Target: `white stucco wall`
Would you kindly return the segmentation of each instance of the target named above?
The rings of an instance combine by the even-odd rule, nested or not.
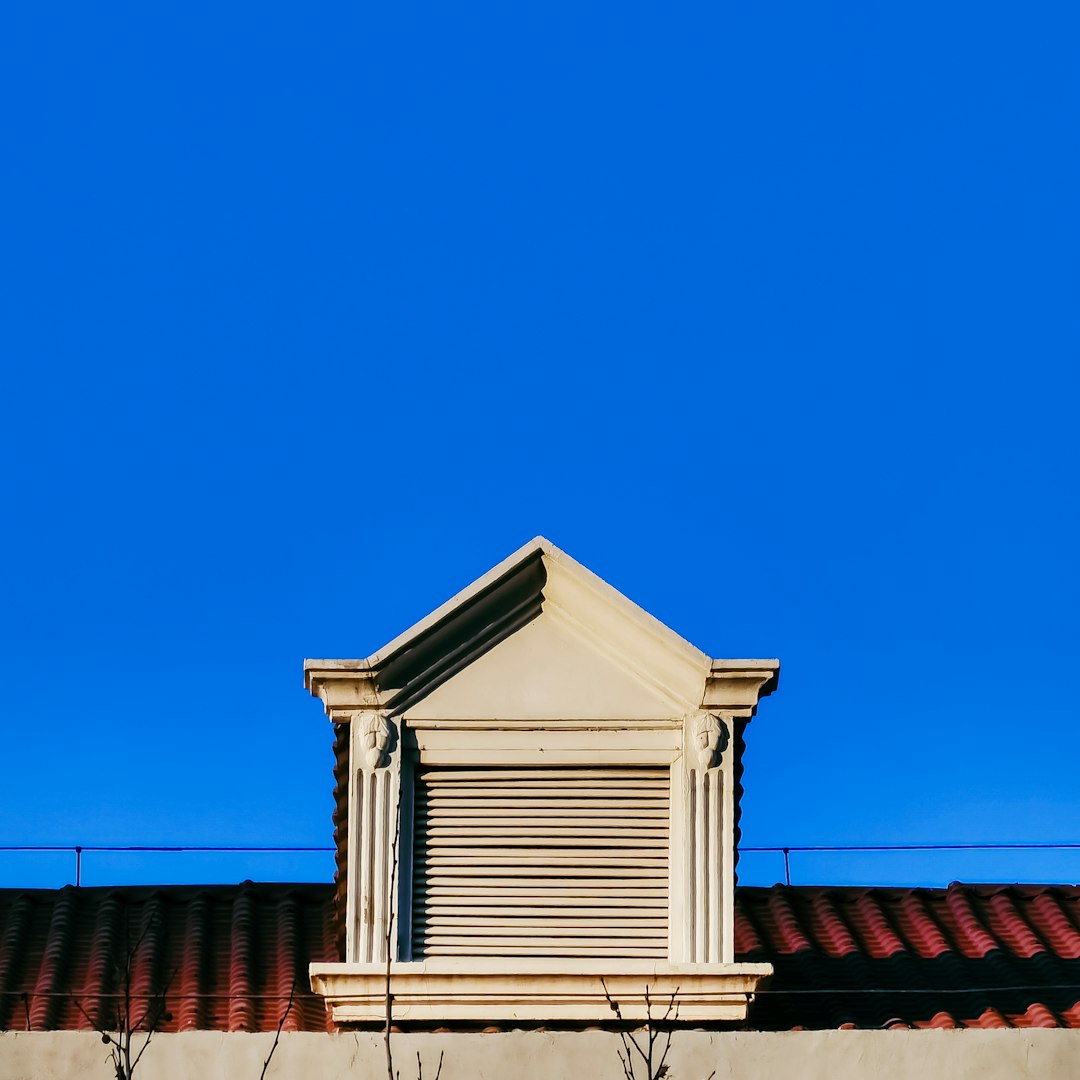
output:
[[[900,1032],[833,1031],[788,1033],[727,1033],[679,1032],[673,1037],[670,1080],[704,1080],[714,1068],[717,1080],[841,1080],[846,1077],[873,1077],[882,1080],[1000,1080],[1019,1078],[1080,1078],[1080,1031],[1040,1030]],[[404,1080],[416,1080],[416,1050],[423,1054],[425,1080],[433,1080],[440,1049],[447,1052],[441,1080],[624,1080],[617,1056],[618,1037],[607,1033],[405,1034],[394,1038],[395,1065]],[[136,1073],[136,1080],[257,1080],[274,1036],[195,1032],[155,1036]],[[336,1080],[340,1078],[378,1078],[386,1074],[382,1038],[369,1034],[285,1033],[267,1072],[267,1080]],[[5,1080],[69,1080],[74,1077],[111,1080],[107,1048],[94,1033],[5,1033],[0,1033],[0,1076]]]

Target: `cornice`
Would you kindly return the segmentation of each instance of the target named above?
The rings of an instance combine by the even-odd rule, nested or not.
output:
[[[778,659],[714,659],[706,678],[701,708],[708,710],[721,710],[736,718],[748,719],[753,716],[760,699],[772,693],[778,685],[780,664]]]

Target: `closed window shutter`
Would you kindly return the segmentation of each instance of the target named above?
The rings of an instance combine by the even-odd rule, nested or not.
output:
[[[670,780],[667,768],[505,768],[419,767],[416,774],[414,827],[413,956],[417,958],[448,955],[666,957],[668,952],[668,907]]]

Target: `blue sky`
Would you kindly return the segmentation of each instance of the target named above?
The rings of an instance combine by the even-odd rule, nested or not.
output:
[[[1,511],[0,532],[0,843],[329,844],[331,732],[301,683],[304,656],[364,656],[539,532],[714,656],[780,656],[783,682],[748,732],[744,841],[755,844],[1080,840],[1077,462],[1080,16],[1074,5],[934,4],[36,5],[7,13],[0,41],[0,213]],[[803,859],[796,881],[1080,880],[1080,854]],[[94,857],[86,882],[326,876],[328,861]],[[69,861],[0,854],[0,884],[62,884]],[[779,867],[745,860],[746,880],[776,881]]]

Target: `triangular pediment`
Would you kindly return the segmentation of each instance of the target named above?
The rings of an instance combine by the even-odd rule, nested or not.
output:
[[[633,720],[670,719],[680,714],[681,704],[603,650],[556,613],[542,612],[539,616],[494,646],[405,711],[408,720],[495,720],[556,722],[560,720]]]
[[[363,663],[373,674],[381,702],[395,714],[427,719],[670,719],[700,707],[711,659],[546,540],[537,538]]]

